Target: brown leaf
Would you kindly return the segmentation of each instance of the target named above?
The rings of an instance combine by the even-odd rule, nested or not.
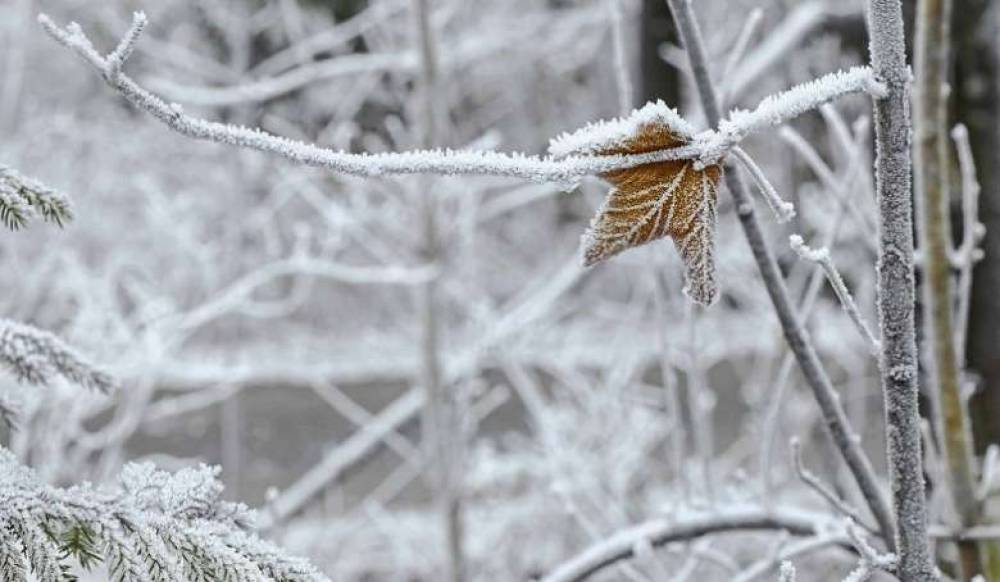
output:
[[[601,176],[614,186],[583,239],[584,265],[591,266],[626,250],[666,237],[673,239],[685,265],[685,294],[702,305],[711,305],[717,297],[714,261],[717,189],[722,172],[721,166],[713,165],[697,170],[693,160],[678,160],[653,163],[606,173]],[[662,121],[655,120],[640,125],[634,135],[620,141],[611,147],[595,151],[597,155],[638,154],[682,146],[690,143],[690,136]]]

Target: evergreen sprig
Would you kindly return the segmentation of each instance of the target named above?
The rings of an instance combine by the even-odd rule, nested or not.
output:
[[[40,582],[67,582],[76,580],[76,569],[90,570],[101,563],[113,582],[265,582],[322,582],[328,580],[304,560],[293,558],[248,530],[253,515],[245,505],[223,501],[218,469],[205,466],[183,469],[174,473],[157,470],[150,464],[130,464],[123,470],[115,487],[106,491],[87,484],[64,489],[45,484],[7,450],[0,447],[0,579],[11,582],[27,582],[29,575]]]
[[[26,226],[35,217],[62,227],[73,218],[71,204],[66,196],[34,179],[24,176],[12,168],[0,164],[0,222],[10,230],[17,230]]]
[[[114,379],[53,333],[28,325],[5,319],[0,319],[0,367],[6,368],[20,381],[35,385],[47,385],[59,376],[84,388],[106,393],[114,388]]]

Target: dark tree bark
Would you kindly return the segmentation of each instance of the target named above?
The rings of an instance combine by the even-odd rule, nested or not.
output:
[[[666,2],[662,0],[644,0],[641,17],[640,48],[640,67],[641,77],[639,84],[638,96],[643,103],[653,100],[660,99],[673,106],[677,106],[680,101],[680,76],[677,70],[662,60],[659,55],[659,47],[664,43],[679,44],[672,18]]]
[[[968,343],[968,363],[971,370],[981,376],[982,383],[970,406],[977,446],[981,450],[991,443],[1000,442],[1000,321],[1000,171],[1000,94],[997,77],[1000,60],[987,12],[990,0],[964,0],[954,12],[954,61],[953,104],[956,120],[967,126],[981,184],[980,221],[986,225],[987,233],[983,245],[985,257],[975,270]]]

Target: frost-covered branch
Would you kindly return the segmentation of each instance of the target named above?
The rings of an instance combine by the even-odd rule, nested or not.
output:
[[[304,255],[297,255],[289,258],[264,265],[246,274],[219,291],[216,295],[192,310],[177,317],[176,325],[179,329],[190,330],[198,329],[206,323],[228,313],[246,311],[248,299],[256,290],[284,277],[315,277],[350,285],[416,285],[424,282],[436,275],[437,267],[429,266],[412,268],[389,266],[360,266],[345,264]]]
[[[779,582],[796,582],[796,570],[790,561],[782,561],[779,571]]]
[[[318,493],[322,491],[332,479],[341,474],[366,456],[381,443],[386,436],[398,430],[401,425],[411,419],[426,404],[426,394],[420,389],[415,387],[387,406],[362,428],[335,448],[325,454],[323,458],[277,497],[270,502],[261,519],[262,528],[267,529],[288,519],[297,512]]]
[[[128,76],[114,69],[108,59],[100,55],[78,25],[72,23],[64,29],[57,26],[44,14],[38,20],[50,35],[82,58],[101,73],[107,83],[135,107],[148,113],[178,133],[190,137],[275,154],[297,163],[363,177],[374,177],[397,174],[486,175],[514,177],[537,182],[553,182],[565,185],[573,184],[582,177],[659,161],[690,158],[699,153],[693,148],[679,148],[635,155],[572,157],[557,160],[553,158],[491,152],[436,150],[381,154],[358,154],[332,150],[270,134],[257,129],[208,121],[188,116],[178,104],[169,104],[140,86]],[[141,30],[147,21],[143,13],[136,13],[127,39],[138,36],[132,31]]]
[[[71,382],[85,388],[108,393],[114,386],[114,381],[110,375],[90,362],[73,348],[50,332],[6,319],[0,319],[0,364],[15,376],[17,380],[34,385],[47,385],[58,377],[62,377]]]
[[[875,100],[876,168],[876,194],[879,210],[879,254],[877,268],[878,298],[882,346],[880,364],[885,402],[887,444],[894,512],[899,529],[895,548],[900,558],[899,572],[903,580],[924,582],[936,579],[927,538],[927,513],[922,463],[916,336],[911,179],[909,94],[910,72],[906,62],[904,27],[900,0],[869,0],[867,13],[872,68],[889,90],[887,95]]]
[[[801,452],[801,445],[797,438],[793,438],[790,445],[793,466],[799,479],[815,491],[829,503],[834,508],[848,518],[860,523],[864,523],[857,511],[843,500],[806,467]],[[869,531],[874,529],[865,526]]]
[[[828,13],[826,4],[820,1],[799,2],[774,29],[769,31],[763,40],[750,51],[733,72],[732,76],[722,77],[726,92],[730,97],[739,95],[769,68],[787,59],[797,46],[822,24]]]
[[[828,248],[823,247],[814,249],[806,245],[802,237],[796,233],[789,237],[790,246],[801,259],[816,263],[822,268],[827,279],[836,294],[841,305],[861,335],[868,344],[872,353],[877,355],[880,348],[880,342],[862,315],[853,297],[833,261]]]
[[[771,510],[753,508],[738,508],[673,520],[657,519],[620,531],[588,548],[558,567],[544,578],[542,582],[576,582],[621,560],[633,557],[638,544],[643,543],[658,546],[678,541],[692,540],[707,535],[738,531],[783,530],[795,535],[813,535],[820,524],[829,520],[826,516],[799,511]]]
[[[703,164],[710,164],[720,159],[734,146],[751,134],[759,132],[768,127],[777,127],[802,114],[845,95],[861,92],[877,97],[885,96],[886,88],[867,67],[855,67],[846,71],[838,71],[799,85],[784,92],[767,97],[753,110],[736,109],[730,112],[729,117],[720,121],[717,130],[699,137],[700,159]]]
[[[633,86],[629,69],[629,61],[625,41],[625,25],[623,11],[622,0],[606,0],[606,4],[610,22],[610,33],[612,38],[613,54],[613,61],[618,99],[619,110],[622,115],[626,115],[633,108],[634,98]]]
[[[834,547],[848,545],[849,541],[846,534],[839,531],[841,527],[831,531],[827,531],[789,543],[778,548],[773,555],[759,560],[745,569],[737,576],[733,578],[731,582],[752,582],[762,579],[776,568],[779,568],[779,576],[783,565],[794,559],[809,554]]]
[[[793,204],[782,199],[759,166],[742,148],[734,147],[733,152],[734,156],[739,160],[751,175],[767,205],[779,223],[786,223],[797,215]]]
[[[158,582],[180,582],[194,580],[321,582],[327,579],[304,560],[289,557],[276,547],[248,531],[254,515],[244,505],[222,501],[222,485],[217,481],[218,470],[204,466],[185,469],[172,474],[157,470],[150,464],[131,464],[124,468],[114,490],[101,490],[85,484],[66,489],[48,486],[30,469],[20,464],[12,453],[0,447],[0,555],[0,577],[9,581],[25,581],[29,572],[40,582],[63,582],[72,567],[91,568],[102,562],[113,579]]]
[[[101,73],[107,83],[135,107],[148,113],[175,131],[186,136],[275,154],[297,163],[363,177],[423,173],[446,175],[494,175],[571,185],[586,175],[597,175],[659,161],[698,158],[702,164],[709,165],[721,159],[747,135],[781,123],[840,96],[861,91],[882,95],[884,88],[865,67],[831,74],[766,99],[753,111],[734,110],[730,119],[720,122],[718,131],[707,130],[698,135],[690,145],[633,155],[571,156],[543,157],[511,153],[441,150],[431,150],[381,154],[353,153],[332,150],[270,134],[262,130],[208,121],[188,116],[180,105],[166,102],[139,85],[120,70],[121,61],[128,55],[146,23],[144,13],[136,13],[131,28],[108,58],[100,55],[78,25],[73,23],[62,29],[43,14],[38,20],[52,37],[75,52]]]
[[[783,358],[773,384],[773,392],[768,409],[764,415],[764,437],[763,448],[760,459],[761,473],[764,478],[764,491],[767,497],[772,490],[772,473],[770,469],[773,449],[775,445],[775,434],[779,426],[778,417],[785,401],[785,394],[790,384],[790,378],[795,362],[795,355],[789,351]],[[874,193],[861,178],[865,164],[862,154],[868,133],[868,123],[863,117],[855,125],[853,134],[844,128],[843,148],[847,156],[847,166],[843,172],[845,178],[833,187],[846,191],[853,191],[856,184],[861,185],[862,195]],[[825,277],[822,267],[815,265],[804,287],[803,295],[798,304],[798,310],[805,324],[809,324]],[[849,207],[855,207],[845,202],[838,209],[827,228],[821,246],[830,247],[836,242]],[[829,125],[835,125],[839,119],[835,112],[827,111],[826,117]],[[825,167],[825,163],[819,162]]]
[[[850,214],[852,218],[865,232],[864,240],[875,253],[876,250],[877,228],[873,219],[859,207],[857,201],[850,199],[849,184],[837,179],[830,167],[824,162],[814,147],[800,134],[790,127],[786,126],[780,129],[778,133],[781,138],[797,152],[816,175],[825,188],[836,198],[839,205]],[[854,151],[859,151],[855,146]]]
[[[729,52],[720,78],[724,80],[730,79],[745,55],[751,40],[758,29],[763,19],[763,9],[755,8],[748,15],[738,36]],[[721,101],[724,105],[730,101],[732,87],[726,83],[722,89]]]
[[[961,197],[963,237],[961,243],[955,251],[952,263],[958,265],[959,271],[957,286],[958,305],[956,311],[955,336],[957,360],[960,364],[965,361],[965,357],[972,288],[972,273],[974,265],[984,257],[980,244],[985,234],[985,226],[978,220],[979,200],[981,188],[977,178],[977,173],[967,130],[964,125],[959,124],[952,129],[951,134],[955,144],[961,177]]]
[[[45,221],[62,226],[72,219],[72,208],[66,196],[34,179],[24,176],[11,167],[0,164],[0,223],[12,230],[16,230],[27,225],[32,218],[39,217]]]
[[[849,522],[846,527],[847,534],[852,544],[860,556],[857,566],[842,582],[866,582],[878,571],[895,572],[899,561],[894,553],[879,554],[867,541],[854,523]],[[904,577],[903,580],[911,580]]]

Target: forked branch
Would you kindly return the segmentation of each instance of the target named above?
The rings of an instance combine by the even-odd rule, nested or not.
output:
[[[53,38],[76,53],[99,72],[108,84],[132,105],[156,118],[173,130],[188,137],[247,148],[280,156],[296,163],[362,177],[374,177],[397,174],[486,175],[513,177],[536,182],[552,182],[571,187],[582,177],[661,161],[698,158],[701,164],[714,164],[749,134],[774,126],[841,96],[860,91],[881,95],[884,88],[865,67],[834,73],[766,99],[754,111],[737,111],[716,130],[707,130],[699,134],[693,143],[680,147],[632,155],[545,157],[487,151],[423,150],[381,154],[353,153],[328,149],[270,134],[259,129],[208,121],[187,115],[179,104],[166,102],[138,84],[121,70],[147,23],[145,15],[139,12],[134,15],[132,25],[112,53],[102,56],[76,23],[61,28],[45,15],[39,15],[39,22]]]

